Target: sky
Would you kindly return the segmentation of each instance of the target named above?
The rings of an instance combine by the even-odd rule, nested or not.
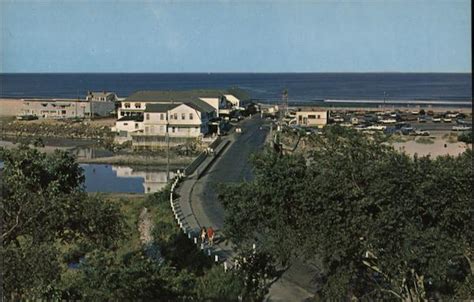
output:
[[[0,72],[257,72],[471,72],[471,27],[470,0],[431,0],[299,1],[256,1],[110,1],[98,0],[40,1],[0,0],[1,37],[0,52]]]

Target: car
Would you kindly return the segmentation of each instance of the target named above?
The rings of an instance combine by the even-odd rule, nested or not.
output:
[[[446,123],[451,123],[452,121],[452,119],[450,118],[443,118],[443,122]]]
[[[427,119],[426,121],[426,118],[422,117],[418,117],[418,122],[421,123],[426,123]]]
[[[429,136],[430,134],[431,133],[425,130],[416,130],[411,133],[410,134],[410,135],[421,136]]]
[[[380,122],[384,124],[394,124],[398,121],[395,119],[382,119]]]
[[[387,127],[383,125],[371,125],[366,128],[367,130],[371,130],[384,131]]]
[[[236,117],[233,117],[229,120],[232,122],[237,122],[240,120]]]
[[[238,126],[235,130],[236,133],[242,133],[242,129],[239,127]]]
[[[464,125],[460,125],[462,126],[453,126],[452,129],[454,131],[469,131],[473,128],[472,127]]]
[[[435,123],[437,123],[441,122],[441,118],[437,117],[435,117],[431,120]]]
[[[35,120],[39,118],[35,115],[19,115],[21,116],[17,116],[16,119],[19,120]]]
[[[400,130],[403,135],[409,135],[413,133],[414,132],[414,128],[413,127],[405,126],[400,129]]]

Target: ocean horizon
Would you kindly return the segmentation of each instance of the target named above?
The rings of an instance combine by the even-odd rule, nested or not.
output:
[[[384,101],[410,101],[467,102],[472,100],[472,73],[406,73],[402,72],[326,73],[293,72],[277,73],[237,73],[233,72],[207,73],[190,72],[186,73],[152,73],[144,72],[140,73],[0,73],[0,98],[83,98],[88,91],[113,91],[122,99],[139,90],[175,90],[198,89],[224,89],[236,87],[246,90],[252,99],[270,102],[280,102],[283,90],[288,89],[289,103],[298,103],[319,102],[323,100]]]

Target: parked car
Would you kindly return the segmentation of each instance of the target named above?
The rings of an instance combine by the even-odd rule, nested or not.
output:
[[[418,117],[418,122],[421,123],[426,123],[426,121],[427,121],[425,117]]]
[[[380,122],[384,124],[394,124],[398,121],[395,119],[382,119]]]
[[[441,122],[441,118],[437,117],[433,117],[432,121],[435,123],[437,123]]]
[[[371,130],[384,131],[387,127],[383,125],[371,125],[366,128],[367,130]]]
[[[409,126],[404,126],[406,127],[402,127],[400,130],[403,135],[410,135],[413,131],[414,133],[414,128]]]
[[[473,128],[471,127],[466,125],[463,125],[459,126],[453,126],[452,129],[454,131],[469,131]]]
[[[452,121],[452,119],[450,118],[443,118],[443,122],[446,123],[451,123]]]
[[[21,116],[17,116],[16,119],[19,120],[35,120],[39,118],[35,115],[19,115]]]
[[[239,127],[238,126],[235,130],[236,133],[242,133],[242,129]]]
[[[421,136],[429,136],[430,134],[431,133],[425,130],[415,130],[411,133],[410,134],[410,135]]]

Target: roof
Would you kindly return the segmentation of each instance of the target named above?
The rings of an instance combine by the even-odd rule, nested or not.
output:
[[[177,107],[183,103],[166,103],[164,104],[154,103],[152,104],[147,104],[145,110],[145,112],[166,112]]]
[[[185,104],[194,109],[203,112],[212,112],[216,110],[215,108],[206,102],[199,99],[195,99],[193,100],[185,103]]]
[[[22,99],[24,103],[25,102],[87,102],[86,100],[82,99],[47,99],[36,98],[32,99]]]
[[[125,116],[117,120],[118,121],[133,121],[142,122],[143,120],[143,116],[139,115],[141,116]]]
[[[327,112],[328,110],[324,108],[316,107],[299,107],[297,110],[297,112]]]
[[[234,105],[241,102],[240,101],[240,100],[233,95],[231,94],[225,94],[226,99]]]
[[[134,93],[125,99],[126,101],[133,102],[141,101],[142,102],[152,102],[163,101],[167,102],[172,101],[182,101],[180,102],[190,101],[196,98],[201,97],[205,98],[208,97],[220,97],[226,92],[223,90],[200,89],[198,90],[193,90],[171,91],[139,91]]]
[[[103,91],[97,92],[93,92],[89,91],[88,94],[88,95],[92,95],[98,97],[105,97],[109,95],[113,95],[115,93]]]

